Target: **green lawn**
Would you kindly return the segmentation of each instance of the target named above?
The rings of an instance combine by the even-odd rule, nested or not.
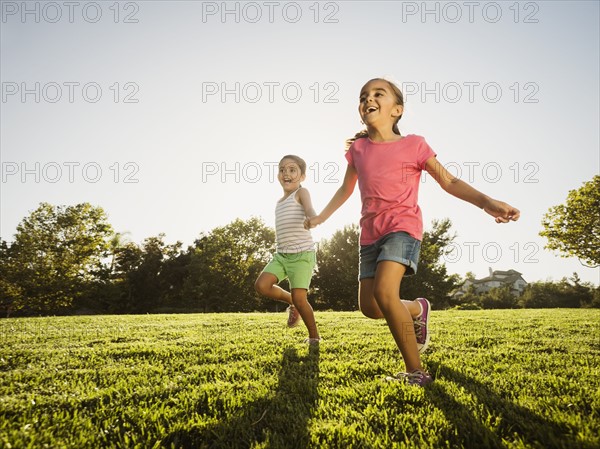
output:
[[[480,447],[541,448],[600,448],[600,310],[550,310],[470,311],[432,312],[432,344],[422,360],[436,381],[423,389],[383,380],[404,368],[385,322],[366,319],[358,313],[317,312],[317,319],[324,341],[318,349],[301,343],[307,334],[303,326],[290,330],[285,327],[286,314],[220,314],[69,317],[0,320],[0,448],[308,448]]]

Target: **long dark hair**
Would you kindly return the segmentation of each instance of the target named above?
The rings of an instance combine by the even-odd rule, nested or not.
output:
[[[396,104],[404,107],[404,99],[403,94],[399,87],[393,82],[389,80],[381,78],[374,78],[365,83],[365,87],[369,83],[373,81],[383,81],[387,83],[394,94],[396,98]],[[364,129],[359,132],[355,134],[355,136],[346,140],[346,150],[349,149],[353,142],[361,138],[368,137],[368,133],[367,129]],[[396,119],[393,125],[392,131],[396,134],[401,135],[398,127],[398,123],[402,116],[401,113]]]

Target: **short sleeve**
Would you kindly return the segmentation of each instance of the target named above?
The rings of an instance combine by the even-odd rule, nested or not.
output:
[[[437,155],[425,140],[424,138],[420,138],[422,139],[419,145],[417,157],[418,166],[424,171],[426,162],[432,157],[436,157]]]
[[[345,153],[345,157],[347,161],[350,166],[354,167],[354,157],[353,159],[354,142],[350,147]]]

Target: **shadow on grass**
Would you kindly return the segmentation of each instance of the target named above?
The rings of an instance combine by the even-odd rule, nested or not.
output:
[[[429,362],[430,372],[437,373],[438,378],[443,377],[456,383],[477,399],[477,402],[483,406],[480,414],[487,414],[486,422],[475,416],[472,411],[473,405],[468,407],[446,392],[442,385],[435,382],[426,387],[427,394],[435,405],[440,408],[456,430],[456,434],[447,436],[450,442],[454,447],[505,448],[510,441],[521,440],[529,447],[546,448],[591,448],[591,446],[576,440],[573,429],[569,429],[566,425],[552,421],[501,396],[479,381],[460,372],[434,362]]]
[[[188,449],[207,448],[213,449],[222,448],[226,449],[247,448],[257,446],[271,449],[304,448],[309,447],[309,438],[308,423],[317,404],[318,396],[319,361],[319,345],[310,345],[308,354],[303,357],[299,356],[295,348],[287,348],[284,352],[278,377],[278,385],[274,394],[263,397],[244,405],[239,409],[234,408],[231,415],[212,425],[175,431],[165,437],[161,443],[161,447],[168,448]]]

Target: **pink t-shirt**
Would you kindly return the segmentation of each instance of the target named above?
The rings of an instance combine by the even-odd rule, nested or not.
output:
[[[392,232],[403,231],[417,239],[422,240],[423,229],[422,216],[418,201],[418,191],[421,173],[427,160],[436,155],[423,137],[410,134],[395,142],[374,142],[367,138],[357,139],[345,154],[348,163],[355,168],[358,174],[358,183],[361,194],[362,206],[360,225],[361,229],[360,245],[368,245],[374,243],[380,238]]]

